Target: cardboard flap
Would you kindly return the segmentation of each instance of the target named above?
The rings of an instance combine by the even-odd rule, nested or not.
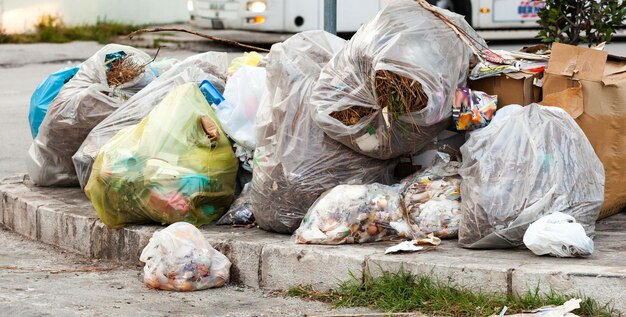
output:
[[[568,88],[559,92],[553,93],[548,95],[544,97],[540,104],[546,106],[553,106],[561,108],[569,114],[575,119],[582,115],[584,110],[583,99],[583,93],[582,86],[579,82],[577,87]]]
[[[521,72],[520,70],[520,72],[506,73],[504,75],[509,78],[516,79],[516,80],[530,78],[535,76],[535,74]]]
[[[594,81],[601,81],[604,74],[604,69],[608,56],[607,52],[558,43],[554,43],[552,47],[552,53],[548,65],[547,72],[571,77],[575,79]]]

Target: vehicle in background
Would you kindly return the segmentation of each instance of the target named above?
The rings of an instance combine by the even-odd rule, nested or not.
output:
[[[188,0],[187,7],[193,25],[217,29],[237,29],[276,32],[298,32],[317,29],[323,29],[324,11],[324,0]],[[432,4],[445,8],[465,16],[467,21],[476,29],[510,29],[537,28],[538,11],[545,5],[542,0],[427,0]],[[394,0],[337,0],[337,32],[356,32],[361,25],[369,20],[383,7]]]

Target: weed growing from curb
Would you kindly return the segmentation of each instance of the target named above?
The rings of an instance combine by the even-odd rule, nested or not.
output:
[[[366,275],[363,282],[352,274],[352,279],[339,284],[338,288],[325,292],[319,292],[308,286],[298,286],[291,289],[287,292],[287,296],[291,296],[328,303],[337,308],[342,307],[368,307],[389,313],[400,312],[418,312],[440,316],[488,316],[500,313],[504,306],[508,307],[507,314],[526,312],[546,305],[560,305],[572,298],[582,298],[581,308],[573,313],[583,316],[614,316],[619,314],[607,305],[599,305],[595,300],[582,296],[559,294],[553,291],[541,294],[538,288],[518,296],[503,294],[480,292],[475,292],[465,289],[456,287],[451,280],[445,281],[440,281],[429,275],[417,276],[407,272],[401,271],[397,273],[383,272],[381,276],[377,277]]]

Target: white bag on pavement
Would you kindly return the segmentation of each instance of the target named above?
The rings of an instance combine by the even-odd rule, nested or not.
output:
[[[592,239],[587,236],[582,225],[575,220],[572,216],[559,212],[555,212],[539,219],[530,225],[523,237],[523,241],[527,248],[537,255],[545,255],[547,254],[558,257],[572,257],[587,256],[591,255],[594,249],[594,243]]]
[[[143,250],[139,260],[145,263],[144,272],[144,281],[150,288],[175,291],[192,291],[220,287],[226,284],[229,280],[231,263],[227,257],[211,247],[202,234],[195,226],[185,222],[177,222],[160,231],[154,233],[147,246]]]

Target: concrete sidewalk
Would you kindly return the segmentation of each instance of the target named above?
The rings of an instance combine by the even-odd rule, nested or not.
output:
[[[211,244],[232,260],[231,282],[256,288],[284,290],[299,284],[311,285],[321,290],[334,287],[338,281],[349,279],[351,273],[361,278],[365,272],[376,276],[383,271],[396,271],[402,269],[415,273],[432,274],[443,279],[451,279],[460,286],[483,291],[518,293],[539,287],[543,291],[553,290],[570,294],[583,293],[603,303],[609,303],[622,312],[626,312],[626,222],[626,213],[597,222],[596,251],[592,257],[584,259],[561,259],[549,257],[537,257],[527,250],[468,250],[458,247],[455,241],[446,241],[435,251],[423,253],[384,255],[384,250],[390,243],[333,246],[295,245],[289,236],[274,234],[255,229],[208,226],[201,227],[203,232]],[[90,203],[78,188],[36,188],[22,175],[3,180],[0,184],[1,201],[0,224],[26,237],[90,257],[137,263],[139,255],[154,231],[164,227],[156,226],[131,226],[121,229],[110,230],[98,220]]]

